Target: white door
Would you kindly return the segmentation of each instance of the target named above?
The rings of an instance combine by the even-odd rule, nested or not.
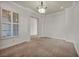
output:
[[[30,18],[30,35],[37,35],[37,19],[35,18]]]

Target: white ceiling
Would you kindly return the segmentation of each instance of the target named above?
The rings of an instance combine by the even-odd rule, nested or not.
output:
[[[48,14],[60,11],[65,9],[66,8],[70,7],[70,5],[71,7],[73,2],[69,1],[44,1],[46,4],[47,5],[46,14]],[[13,1],[16,3],[26,8],[29,8],[36,12],[38,12],[36,7],[40,4],[40,1]]]

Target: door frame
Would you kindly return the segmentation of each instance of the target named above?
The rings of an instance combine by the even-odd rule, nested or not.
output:
[[[37,36],[39,36],[39,18],[32,16],[30,16],[30,20],[31,22],[31,18],[35,18],[37,21]],[[30,26],[31,28],[31,23]],[[30,31],[31,33],[31,30]],[[31,37],[31,34],[30,35]]]

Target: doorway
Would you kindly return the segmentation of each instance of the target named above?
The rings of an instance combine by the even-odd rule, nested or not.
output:
[[[31,17],[30,20],[30,32],[31,38],[33,38],[37,37],[38,33],[38,19],[34,17]]]

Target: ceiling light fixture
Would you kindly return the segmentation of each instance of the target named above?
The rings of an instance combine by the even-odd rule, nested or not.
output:
[[[65,7],[61,6],[60,5],[60,9],[63,9]]]
[[[39,13],[45,13],[47,8],[47,6],[43,4],[43,1],[41,1],[41,6],[40,4],[37,8]]]

